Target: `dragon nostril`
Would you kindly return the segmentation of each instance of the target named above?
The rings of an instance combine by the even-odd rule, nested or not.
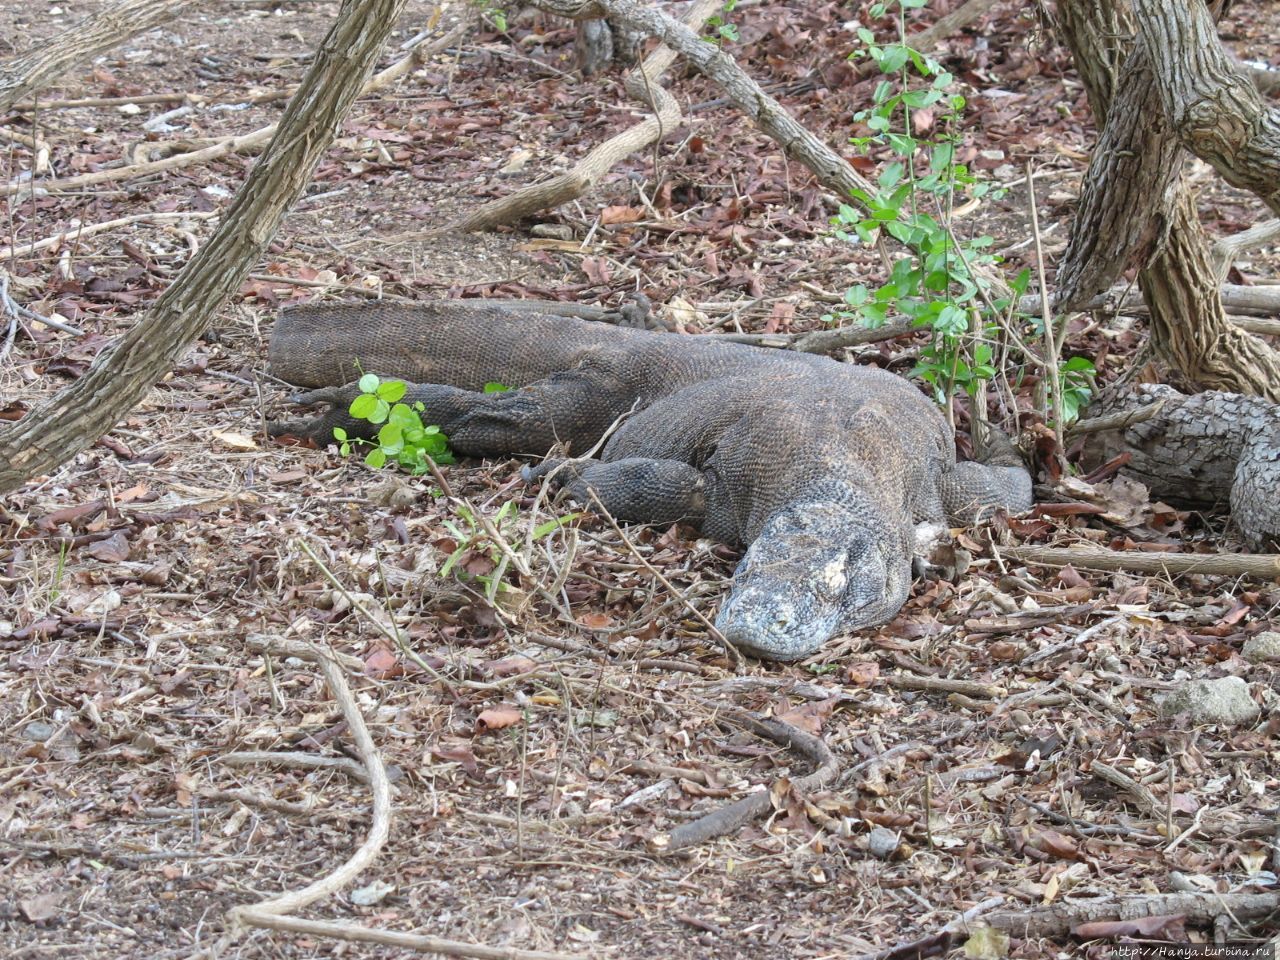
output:
[[[785,630],[789,623],[788,618],[780,617],[774,620],[773,627],[779,630]]]

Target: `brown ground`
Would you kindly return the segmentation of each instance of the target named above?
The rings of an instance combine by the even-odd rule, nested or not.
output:
[[[694,119],[664,141],[655,190],[652,154],[631,158],[598,194],[544,218],[592,240],[585,251],[532,239],[529,229],[442,241],[420,235],[474,204],[560,169],[635,115],[614,75],[588,83],[569,77],[571,30],[530,15],[504,35],[484,32],[382,96],[361,100],[266,261],[214,329],[110,437],[0,506],[0,953],[7,957],[178,958],[220,944],[219,957],[404,956],[402,951],[260,932],[223,941],[225,910],[303,885],[340,864],[366,836],[369,792],[342,774],[221,763],[239,749],[354,755],[345,725],[311,664],[254,652],[250,637],[290,635],[362,659],[357,697],[396,783],[392,840],[356,886],[389,885],[385,899],[360,907],[347,890],[307,914],[490,944],[616,957],[826,957],[859,955],[933,932],[979,901],[1001,896],[1010,910],[1095,896],[1169,891],[1174,870],[1217,892],[1274,889],[1280,854],[1266,826],[1280,795],[1275,720],[1237,729],[1158,719],[1155,698],[1174,680],[1241,675],[1273,711],[1277,671],[1239,658],[1244,639],[1275,624],[1277,585],[1192,577],[1175,581],[1022,569],[995,558],[983,534],[966,541],[977,561],[957,583],[924,583],[892,625],[835,641],[801,665],[748,664],[744,688],[678,598],[669,596],[607,525],[589,518],[525,547],[536,510],[513,461],[452,467],[453,489],[490,516],[513,499],[521,510],[501,528],[533,568],[523,582],[510,573],[496,609],[482,595],[495,561],[483,540],[465,551],[458,578],[431,575],[471,534],[464,518],[415,480],[411,507],[387,507],[383,479],[337,455],[268,443],[260,427],[285,396],[264,374],[265,343],[278,302],[345,295],[325,281],[407,297],[482,295],[609,301],[640,286],[660,305],[680,296],[721,326],[808,329],[827,307],[815,295],[876,274],[877,258],[827,237],[830,199],[695,77],[672,81]],[[146,306],[214,225],[196,218],[137,223],[8,260],[17,300],[87,330],[80,340],[42,328],[21,336],[0,367],[0,408],[13,417],[75,375]],[[1051,252],[1062,243],[1091,130],[1081,91],[1060,51],[1036,44],[1029,16],[1010,4],[941,51],[970,91],[973,164],[1000,182],[1036,163]],[[208,1],[189,18],[127,44],[47,94],[61,98],[191,92],[230,102],[295,81],[337,4]],[[840,144],[869,88],[845,82],[848,6],[797,2],[739,9],[740,54],[764,80],[827,79],[783,98],[811,128]],[[807,762],[718,718],[719,703],[775,714],[824,737],[850,774],[805,804],[782,786],[776,815],[675,859],[650,856],[645,842],[749,790],[808,772]],[[141,181],[12,203],[3,228],[14,245],[132,213],[223,209],[252,160],[234,158]],[[150,137],[141,124],[175,105],[42,110],[37,119],[57,177],[109,165],[141,143],[248,131],[279,116],[279,103],[238,110],[197,109]],[[1115,487],[1108,515],[1015,522],[1017,538],[1235,547],[1221,527]],[[713,613],[733,556],[684,529],[631,531],[637,547],[697,608]],[[100,4],[0,8],[0,33],[19,48],[54,36]],[[972,215],[1019,267],[1029,249],[1024,188]],[[1266,58],[1280,18],[1243,3],[1229,31],[1241,52]],[[1137,332],[1094,328],[1070,345],[1118,371],[1138,341]],[[1260,217],[1253,200],[1213,187],[1205,211],[1213,229],[1236,230]],[[351,593],[398,626],[447,686],[404,659],[350,603]],[[1101,760],[1147,783],[1163,808],[1156,815],[1090,772]],[[1013,941],[1012,956],[1053,957],[1085,948],[1066,938]],[[663,216],[593,228],[599,209],[651,202]],[[906,689],[897,675],[973,680],[968,695]],[[900,832],[903,846],[886,862],[866,851],[873,824]],[[909,369],[910,348],[869,347],[859,360]],[[16,145],[0,154],[6,181],[31,167],[31,152]],[[414,1],[396,43],[420,30],[430,6]],[[554,583],[574,622],[528,592]],[[485,730],[481,713],[504,710],[525,722]],[[652,764],[687,771],[624,808],[623,800],[669,776]],[[301,546],[308,544],[344,587],[335,592]],[[518,150],[533,153],[521,174],[498,175]]]

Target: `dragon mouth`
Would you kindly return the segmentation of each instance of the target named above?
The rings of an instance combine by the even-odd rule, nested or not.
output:
[[[779,661],[793,661],[812,654],[835,632],[838,617],[832,616],[801,616],[788,605],[736,591],[725,601],[715,623],[717,629],[729,643],[742,652],[760,659]]]

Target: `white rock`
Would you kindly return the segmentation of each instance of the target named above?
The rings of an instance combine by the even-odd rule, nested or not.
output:
[[[1252,663],[1259,663],[1269,661],[1280,662],[1280,632],[1274,631],[1266,631],[1248,639],[1244,645],[1241,654],[1244,659]]]
[[[1250,695],[1249,686],[1241,677],[1225,677],[1216,679],[1190,681],[1173,690],[1158,704],[1161,715],[1167,717],[1186,713],[1194,723],[1240,725],[1250,723],[1258,718],[1261,710]]]
[[[868,839],[868,851],[878,859],[887,859],[895,853],[900,845],[900,838],[896,832],[879,825],[872,827]]]

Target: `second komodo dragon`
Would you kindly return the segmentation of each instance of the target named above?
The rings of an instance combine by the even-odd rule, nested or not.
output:
[[[596,459],[572,466],[569,493],[589,504],[588,484],[608,511],[622,520],[659,523],[689,520],[714,539],[747,546],[715,625],[732,644],[757,657],[789,661],[810,654],[834,634],[888,621],[909,596],[916,525],[971,520],[996,506],[1022,512],[1031,504],[1031,478],[1010,451],[991,465],[956,461],[952,434],[939,412],[912,384],[889,373],[817,356],[751,347],[708,336],[682,336],[453,302],[303,306],[283,311],[270,338],[272,373],[300,387],[324,388],[298,398],[305,403],[331,403],[328,413],[307,422],[277,425],[273,432],[309,436],[322,446],[332,441],[334,425],[354,434],[362,426],[345,415],[361,371],[409,381],[406,400],[425,403],[424,422],[438,424],[458,454],[544,456],[559,442],[581,456],[623,417]],[[520,389],[496,393],[480,392],[492,380]]]

